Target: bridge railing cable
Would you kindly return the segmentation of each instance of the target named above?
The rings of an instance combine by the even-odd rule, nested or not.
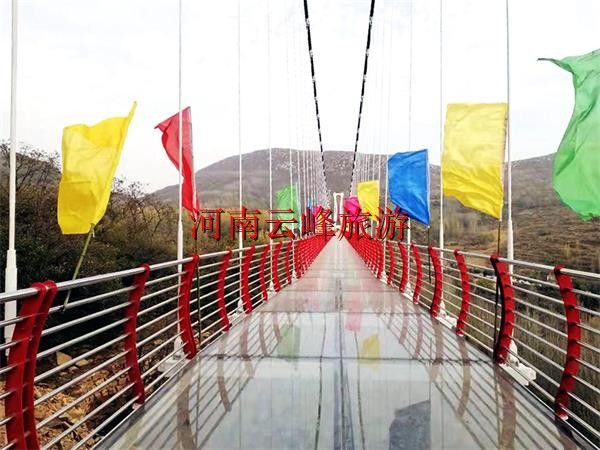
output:
[[[502,257],[414,244],[409,248],[402,242],[382,242],[375,239],[359,238],[354,235],[349,241],[376,276],[427,310],[433,318],[448,326],[486,353],[509,374],[525,385],[536,398],[553,411],[556,419],[584,436],[596,445],[600,443],[600,319],[600,274],[569,269],[560,265],[552,266],[524,261],[510,260]],[[430,278],[422,263],[428,255],[432,258],[432,274]],[[386,257],[381,254],[383,245],[387,245]]]

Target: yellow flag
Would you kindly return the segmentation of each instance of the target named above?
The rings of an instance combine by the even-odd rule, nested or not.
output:
[[[380,344],[379,337],[377,333],[367,338],[362,341],[361,346],[359,353],[359,364],[366,365],[373,365],[378,366],[378,361],[380,358]]]
[[[85,234],[98,223],[105,213],[110,195],[114,174],[117,168],[129,125],[137,105],[135,101],[128,116],[110,118],[91,126],[81,124],[65,127],[63,131],[62,148],[62,176],[59,187],[58,200],[58,222],[63,234]]]
[[[372,180],[359,183],[357,187],[357,195],[362,212],[370,214],[371,218],[376,218],[379,214],[379,180]]]
[[[448,104],[445,130],[444,151],[442,157],[442,180],[444,195],[455,197],[465,206],[481,211],[500,220],[502,216],[503,196],[503,166],[506,136],[506,125],[507,104]]]

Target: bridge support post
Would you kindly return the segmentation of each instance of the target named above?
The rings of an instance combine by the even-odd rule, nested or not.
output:
[[[197,354],[197,347],[195,342],[191,323],[190,310],[190,295],[194,277],[199,261],[199,255],[194,255],[191,261],[184,265],[179,298],[179,327],[182,333],[183,349],[186,356],[189,360]]]
[[[5,417],[12,417],[6,425],[6,432],[7,442],[14,442],[14,449],[31,449],[35,450],[40,449],[36,425],[34,401],[34,382],[38,350],[42,332],[51,306],[57,293],[56,283],[49,281],[43,283],[36,283],[31,286],[38,292],[30,297],[22,300],[18,316],[24,319],[15,325],[11,341],[16,343],[10,350],[8,357],[8,367],[13,367],[6,373],[6,391],[10,393],[5,401]]]
[[[442,281],[442,271],[440,258],[439,251],[432,246],[428,246],[428,253],[431,258],[434,269],[434,291],[432,301],[430,307],[430,314],[433,318],[437,318],[440,312],[440,306],[442,298],[442,292],[443,288]]]
[[[232,256],[232,252],[230,249],[227,254],[223,258],[220,268],[218,279],[217,290],[217,294],[219,313],[222,325],[225,331],[229,331],[230,327],[230,324],[226,307],[225,302],[225,278],[229,263]]]
[[[402,263],[401,282],[400,280],[399,290],[402,294],[405,292],[408,282],[409,273],[408,260],[408,252],[404,244],[399,241],[398,246],[400,252]]]
[[[241,289],[242,297],[244,308],[245,314],[250,314],[253,308],[249,291],[249,286],[248,282],[249,272],[250,267],[255,250],[255,246],[253,244],[246,252],[244,256],[242,264],[241,281]]]
[[[464,256],[459,250],[455,250],[454,255],[459,269],[461,281],[461,306],[455,329],[456,334],[460,336],[464,336],[464,330],[468,316],[470,304],[470,283],[468,270]]]
[[[568,414],[567,409],[569,402],[569,395],[575,387],[577,374],[579,369],[579,360],[581,353],[581,346],[580,341],[581,337],[580,316],[577,306],[577,298],[573,290],[573,283],[571,277],[562,272],[563,267],[559,265],[555,267],[554,271],[556,280],[560,290],[565,310],[565,317],[567,330],[567,344],[564,367],[560,384],[555,397],[555,414],[560,418],[564,420],[568,419]]]
[[[265,267],[269,251],[270,251],[270,245],[267,245],[263,250],[260,261],[259,266],[259,281],[262,294],[263,301],[268,301],[268,293],[266,284],[265,273]]]
[[[512,343],[512,337],[514,329],[514,291],[508,267],[506,263],[500,261],[498,255],[492,255],[490,259],[495,272],[499,288],[501,304],[501,318],[497,341],[494,350],[494,358],[497,363],[503,364],[508,362],[510,348]]]
[[[416,277],[415,284],[413,292],[413,304],[419,304],[419,298],[422,285],[422,277],[423,277],[421,256],[418,249],[413,242],[411,244],[411,248],[415,262],[416,273]],[[407,265],[407,271],[410,269]]]
[[[284,267],[288,286],[292,283],[292,273],[290,269],[290,254],[292,249],[293,241],[290,240],[286,246],[286,249],[284,255],[285,260],[284,263]]]
[[[386,280],[388,285],[392,285],[394,276],[395,274],[395,266],[396,262],[395,260],[395,256],[392,243],[390,241],[386,241],[387,247],[387,252],[386,252],[389,256],[390,264],[389,269],[387,275],[387,280]]]
[[[271,272],[272,280],[275,292],[279,292],[281,289],[281,284],[279,278],[278,268],[279,264],[279,258],[280,252],[282,245],[281,241],[275,245],[274,254],[274,258],[272,258]]]
[[[145,401],[145,389],[140,370],[137,347],[137,317],[139,310],[140,302],[145,290],[145,286],[150,274],[150,267],[146,264],[142,265],[144,271],[134,277],[132,284],[135,289],[129,293],[129,305],[125,311],[125,316],[127,320],[124,325],[125,333],[124,347],[127,352],[125,358],[128,370],[127,369],[128,378],[133,384],[133,394],[137,397],[136,404],[141,406]]]

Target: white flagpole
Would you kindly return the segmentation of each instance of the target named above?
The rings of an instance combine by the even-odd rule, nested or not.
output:
[[[239,202],[240,214],[242,213],[243,203],[243,176],[242,153],[242,127],[241,94],[241,0],[238,0],[237,7],[238,11],[237,24],[237,57],[238,61],[237,70],[237,85],[238,115],[237,119],[238,133],[238,166]],[[240,228],[238,235],[238,248],[240,249],[244,247],[243,238],[243,230]]]
[[[177,243],[177,259],[183,259],[183,236],[182,213],[182,184],[183,180],[182,176],[183,152],[182,107],[182,0],[179,0],[179,37],[178,35],[179,42],[178,79],[178,105],[179,109],[178,116],[178,154],[179,168],[178,181],[179,185],[178,216]]]
[[[409,52],[409,68],[408,91],[408,151],[412,150],[412,88],[413,66],[413,12],[414,14],[413,5],[413,0],[410,1],[410,11]],[[412,240],[412,234],[411,232],[412,224],[410,219],[408,219],[407,238],[407,245],[409,253]],[[410,270],[410,257],[409,259],[409,272]]]
[[[442,172],[442,162],[441,164],[443,149],[443,119],[444,115],[443,102],[443,29],[443,0],[440,0],[439,5],[439,18],[440,22],[439,39],[439,54],[440,52],[439,61],[439,82],[440,100],[439,107],[440,111],[439,124],[440,167],[440,203],[439,248],[444,248],[444,234],[443,201]]]
[[[16,126],[17,106],[17,0],[12,0],[12,33],[11,40],[12,44],[11,53],[11,89],[10,124],[10,155],[9,164],[10,168],[9,181],[9,243],[7,253],[5,276],[5,292],[17,291],[17,266],[15,244],[16,175],[16,155],[18,143]],[[5,320],[15,318],[16,316],[16,301],[12,301],[5,304]],[[4,332],[8,343],[12,336],[14,325],[6,326]]]
[[[510,132],[510,58],[510,44],[509,21],[509,0],[506,0],[506,61],[507,93],[507,131],[506,142],[507,164],[507,220],[507,258],[512,260],[514,257],[514,240],[513,233],[512,210],[512,172]]]

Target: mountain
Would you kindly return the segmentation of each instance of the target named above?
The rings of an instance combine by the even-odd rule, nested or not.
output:
[[[515,239],[515,254],[517,258],[553,264],[560,263],[585,270],[600,271],[600,220],[583,222],[569,209],[560,202],[552,188],[552,168],[553,154],[512,162],[513,184],[513,216]],[[491,253],[497,251],[497,236],[498,222],[477,212],[465,208],[452,198],[445,198],[445,212],[444,217],[446,246]],[[196,178],[201,203],[204,208],[221,207],[226,209],[238,206],[238,157],[233,155],[196,172]],[[245,207],[268,210],[269,179],[268,150],[258,150],[243,155],[243,195]],[[339,151],[325,151],[325,164],[329,190],[334,192],[349,191],[353,152]],[[273,193],[289,182],[289,150],[273,148]],[[429,238],[431,243],[437,244],[439,221],[439,166],[431,165],[431,202],[432,224]],[[304,157],[316,156],[315,162],[316,168],[321,163],[318,153],[292,150],[292,164],[294,179],[297,175],[297,159],[300,154],[301,166]],[[177,198],[178,186],[170,186],[156,192],[157,197],[174,202]],[[427,233],[423,226],[415,224],[412,231],[416,241],[427,242]],[[369,156],[369,163],[377,166],[379,155]],[[381,173],[384,180],[386,156],[382,155]],[[505,248],[505,233],[502,227],[501,238],[501,251]],[[382,181],[381,192],[385,192],[385,181]]]

